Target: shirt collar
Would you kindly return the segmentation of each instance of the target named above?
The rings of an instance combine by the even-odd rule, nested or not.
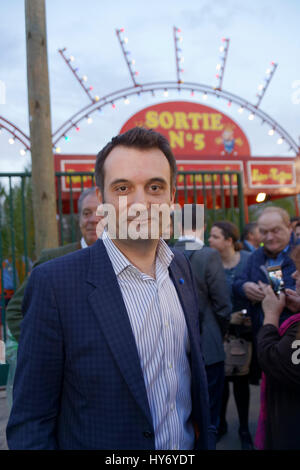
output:
[[[102,240],[104,244],[116,275],[119,275],[125,270],[129,267],[131,267],[136,270],[138,270],[118,248],[113,242],[109,236],[106,230],[102,233]],[[174,256],[174,254],[162,238],[160,238],[159,241],[156,254],[156,261],[158,260],[166,270],[168,268]]]
[[[87,248],[88,246],[84,238],[82,237],[80,242],[81,246],[81,248]]]
[[[202,246],[204,245],[204,243],[200,238],[190,235],[184,235],[179,237],[178,241],[186,241],[195,242]]]

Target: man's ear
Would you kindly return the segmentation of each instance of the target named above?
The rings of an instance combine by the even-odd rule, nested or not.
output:
[[[100,189],[101,188],[96,187],[96,195],[98,199],[100,205],[101,204],[103,203],[103,198],[102,193]]]
[[[176,191],[176,187],[175,186],[172,188],[171,195],[171,204],[174,204]]]

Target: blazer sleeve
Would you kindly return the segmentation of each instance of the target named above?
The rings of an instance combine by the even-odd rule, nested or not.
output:
[[[7,441],[10,449],[57,449],[57,442],[55,432],[59,408],[62,384],[64,357],[62,331],[59,315],[52,286],[47,276],[47,271],[41,265],[32,271],[25,293],[23,305],[24,311],[24,319],[22,323],[13,393],[13,404],[7,428]]]
[[[221,329],[222,334],[225,335],[228,329],[232,307],[230,296],[221,259],[219,253],[214,250],[212,250],[207,260],[205,272],[205,276],[209,298],[211,302],[212,308]]]
[[[10,331],[18,343],[20,338],[21,321],[23,320],[22,307],[23,300],[25,291],[28,283],[29,276],[25,278],[25,279],[21,285],[10,300],[6,308],[6,320]],[[43,263],[51,259],[46,250],[41,253],[41,257],[33,264],[33,269],[38,265]]]

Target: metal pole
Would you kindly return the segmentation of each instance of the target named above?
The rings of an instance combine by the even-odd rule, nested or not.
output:
[[[35,225],[35,235],[36,257],[45,248],[50,248],[58,246],[58,238],[56,218],[56,199],[55,188],[54,165],[52,149],[50,104],[48,70],[47,53],[46,28],[45,0],[25,0],[26,34],[27,58],[27,70],[29,114],[31,146],[32,168],[33,198],[33,206]]]

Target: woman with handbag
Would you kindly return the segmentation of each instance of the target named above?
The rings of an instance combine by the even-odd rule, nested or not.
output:
[[[239,233],[237,227],[230,222],[226,221],[214,222],[211,230],[209,240],[209,246],[219,251],[222,261],[228,286],[230,290],[233,309],[228,333],[224,342],[224,347],[226,355],[225,366],[225,381],[223,394],[222,407],[218,432],[218,440],[227,432],[226,412],[229,395],[229,383],[233,382],[233,392],[239,418],[239,433],[241,444],[243,450],[252,450],[253,446],[252,439],[249,431],[248,422],[250,396],[249,377],[249,370],[252,353],[252,335],[251,320],[246,314],[247,303],[243,300],[232,295],[232,285],[235,278],[238,275],[245,269],[248,259],[251,254],[241,249],[242,245],[239,241]]]
[[[260,450],[300,450],[300,434],[299,430],[300,416],[300,317],[299,309],[300,297],[300,246],[296,246],[290,256],[296,264],[296,271],[291,275],[296,282],[296,292],[287,289],[282,293],[276,295],[271,287],[260,282],[260,285],[265,295],[262,305],[264,313],[264,322],[258,333],[258,359],[263,371],[261,387],[261,403],[259,420],[255,440],[255,447]],[[279,326],[279,319],[282,311],[286,305],[291,308],[294,303],[293,313]],[[298,299],[298,309],[296,304]]]

